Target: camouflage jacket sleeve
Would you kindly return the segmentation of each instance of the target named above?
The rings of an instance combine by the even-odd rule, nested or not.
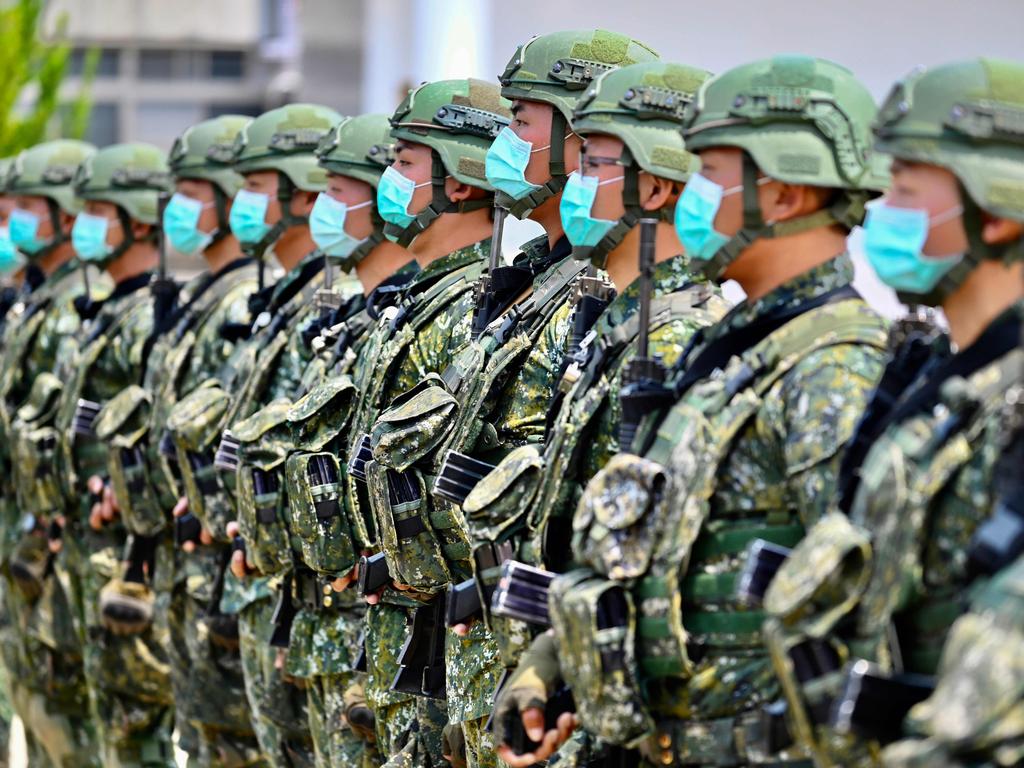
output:
[[[187,394],[206,379],[215,376],[234,351],[235,343],[224,339],[221,334],[221,328],[227,324],[238,325],[246,323],[249,319],[248,297],[255,288],[254,281],[241,281],[229,291],[204,320],[197,330],[196,341],[181,389],[181,395]]]
[[[420,330],[409,346],[408,352],[398,371],[390,393],[393,397],[412,388],[428,373],[441,373],[451,363],[455,352],[469,342],[474,301],[474,293],[468,290],[463,293],[431,323]]]
[[[544,440],[547,415],[558,385],[558,378],[572,326],[572,306],[567,302],[555,312],[542,331],[530,352],[526,361],[509,387],[503,402],[499,404],[497,411],[501,416],[496,425],[500,435],[512,444],[540,443]]]
[[[807,356],[767,391],[761,410],[736,444],[719,484],[715,501],[727,503],[730,509],[748,508],[751,499],[770,499],[781,508],[797,509],[805,525],[811,525],[827,512],[834,500],[842,449],[850,437],[884,368],[884,354],[876,348],[858,345],[841,345],[825,348]]]

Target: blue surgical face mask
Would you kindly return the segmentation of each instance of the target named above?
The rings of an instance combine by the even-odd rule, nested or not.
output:
[[[346,232],[345,225],[348,212],[370,206],[374,201],[370,200],[351,206],[335,199],[325,192],[320,192],[312,209],[309,220],[311,236],[318,247],[325,255],[340,258],[348,257],[363,241],[353,237]]]
[[[868,261],[881,280],[895,290],[915,294],[926,294],[933,290],[941,278],[963,259],[963,254],[939,257],[926,256],[922,251],[931,229],[962,214],[963,208],[958,205],[930,218],[926,210],[894,207],[880,201],[869,205],[864,226],[864,246]]]
[[[714,222],[722,201],[725,197],[742,191],[742,184],[726,189],[698,173],[690,177],[676,205],[674,221],[677,234],[688,256],[700,260],[710,260],[720,248],[728,242],[730,238],[714,229]]]
[[[72,243],[75,251],[81,260],[92,262],[104,262],[113,251],[113,247],[106,243],[108,230],[112,223],[119,226],[119,221],[112,222],[104,217],[83,213],[78,214],[72,229]]]
[[[164,211],[163,228],[173,248],[183,254],[190,255],[205,249],[213,239],[213,233],[207,233],[199,230],[198,223],[203,211],[215,204],[211,202],[204,204],[200,201],[177,192],[169,201]]]
[[[408,227],[416,218],[415,214],[409,213],[408,208],[416,189],[429,185],[430,181],[418,184],[404,176],[393,167],[389,165],[382,175],[377,191],[377,207],[379,215],[387,222],[401,228]]]
[[[40,221],[39,217],[35,214],[20,208],[14,208],[10,214],[9,223],[10,238],[14,245],[24,253],[31,255],[37,253],[48,245],[47,241],[42,240],[37,237]]]
[[[13,243],[9,236],[9,232],[7,227],[0,227],[0,275],[7,275],[24,265],[24,260]]]
[[[485,159],[485,171],[488,182],[498,190],[517,200],[521,200],[534,190],[539,189],[540,185],[529,182],[525,179],[525,171],[529,163],[531,154],[550,148],[550,144],[534,149],[531,143],[521,138],[507,125],[498,135],[487,151]]]
[[[238,192],[234,199],[229,217],[229,224],[233,233],[242,244],[256,244],[270,231],[271,227],[265,220],[270,198],[267,194],[258,193],[243,189]]]
[[[562,225],[567,238],[574,247],[594,247],[614,226],[618,221],[594,218],[591,214],[598,188],[611,183],[620,182],[624,179],[624,175],[601,181],[595,176],[585,176],[578,172],[573,172],[569,177],[563,191],[559,209]]]

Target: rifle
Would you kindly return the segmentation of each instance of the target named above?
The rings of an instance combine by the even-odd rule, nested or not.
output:
[[[168,277],[167,264],[167,246],[162,224],[165,209],[169,201],[169,195],[161,192],[158,198],[158,222],[156,226],[157,243],[159,256],[158,278],[150,283],[151,294],[154,300],[154,325],[153,336],[158,337],[168,330],[175,310],[178,296],[178,286],[176,282]]]
[[[549,587],[556,574],[510,559],[504,564],[501,577],[493,592],[490,611],[495,615],[519,620],[543,627],[551,626],[548,610]]]
[[[565,359],[571,362],[578,354],[586,337],[597,320],[614,297],[615,291],[611,283],[597,276],[597,269],[592,265],[587,267],[586,274],[580,278],[573,300],[574,309],[573,318],[573,326],[568,351]]]
[[[857,733],[885,745],[902,737],[903,722],[912,707],[929,697],[935,690],[935,679],[928,676],[908,673],[888,674],[875,665],[863,659],[854,662],[848,671],[841,695],[837,698],[832,710],[831,725],[841,734]]]
[[[374,593],[391,583],[391,577],[384,553],[380,552],[369,556],[364,555],[360,557],[358,569],[358,592],[360,596]]]
[[[620,394],[622,412],[619,430],[619,445],[621,451],[630,451],[638,428],[644,417],[666,405],[672,395],[672,390],[665,385],[667,369],[659,358],[649,356],[649,334],[657,220],[650,217],[640,218],[639,267],[640,289],[639,324],[636,354],[626,367],[622,378],[623,384]]]
[[[488,270],[478,281],[476,291],[476,299],[471,328],[471,338],[477,340],[490,323],[494,321],[529,284],[533,276],[532,270],[523,267],[502,265],[501,251],[504,223],[509,211],[496,205],[493,210],[493,229],[490,249]]]
[[[444,699],[446,695],[446,672],[444,655],[445,639],[447,631],[443,618],[444,601],[435,600],[429,604],[416,609],[410,633],[402,648],[399,659],[400,667],[391,685],[391,690],[431,698]]]

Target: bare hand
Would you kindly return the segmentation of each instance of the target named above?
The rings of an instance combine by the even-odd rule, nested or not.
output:
[[[567,712],[562,713],[557,720],[556,728],[545,732],[545,723],[544,712],[539,708],[527,708],[521,714],[524,729],[531,741],[540,742],[539,746],[532,752],[521,755],[516,755],[508,745],[503,744],[497,748],[497,756],[512,768],[526,768],[549,758],[568,740],[572,732],[578,726],[578,720],[575,714]]]

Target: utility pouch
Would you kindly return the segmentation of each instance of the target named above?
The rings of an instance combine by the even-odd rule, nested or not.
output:
[[[537,492],[543,467],[543,460],[537,445],[524,445],[513,450],[490,472],[476,484],[463,503],[462,508],[475,538],[496,541],[507,539],[517,529],[524,525],[530,503]]]
[[[334,453],[322,452],[318,453],[298,452],[290,455],[285,464],[289,513],[292,533],[301,541],[302,559],[311,568],[320,573],[340,576],[348,573],[357,564],[356,540],[341,498],[340,465]]]

